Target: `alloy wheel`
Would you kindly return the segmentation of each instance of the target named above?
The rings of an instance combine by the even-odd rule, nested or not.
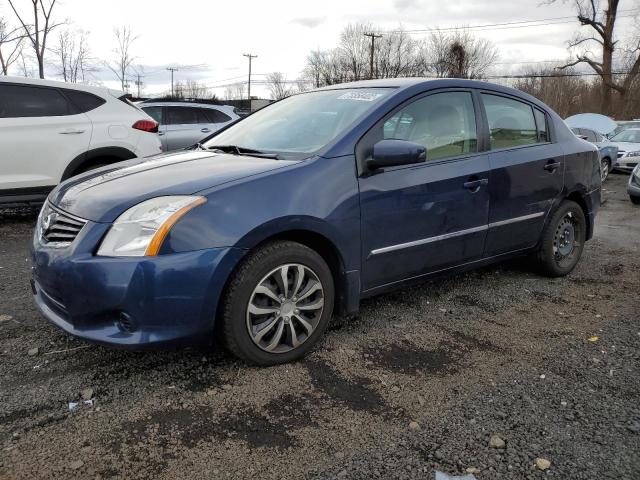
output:
[[[609,172],[609,163],[606,159],[601,162],[601,182],[604,182],[608,176]]]
[[[252,292],[246,311],[246,324],[250,337],[259,348],[270,353],[285,353],[297,348],[309,338],[317,327],[324,308],[324,290],[317,274],[310,268],[301,264],[293,263],[279,266],[265,275]]]

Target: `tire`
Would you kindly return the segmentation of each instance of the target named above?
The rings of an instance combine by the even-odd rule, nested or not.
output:
[[[631,202],[635,205],[640,205],[640,197],[636,196],[630,196],[630,198]]]
[[[542,274],[552,277],[560,277],[569,274],[574,268],[580,259],[584,246],[586,235],[586,222],[583,210],[578,204],[572,201],[565,200],[553,213],[542,234],[540,247],[537,256],[537,262]]]
[[[605,183],[603,182],[608,178],[609,174],[611,171],[611,164],[610,159],[606,158],[603,158],[601,162],[601,183]]]
[[[313,250],[301,244],[290,241],[277,241],[263,246],[249,255],[232,276],[224,295],[220,319],[223,327],[218,330],[226,347],[236,356],[250,363],[266,366],[290,362],[300,358],[310,351],[325,331],[333,312],[335,290],[332,273],[324,260]],[[284,288],[282,272],[286,272],[287,284]],[[261,329],[257,327],[267,324]]]

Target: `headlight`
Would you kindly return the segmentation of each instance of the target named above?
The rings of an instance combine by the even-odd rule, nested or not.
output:
[[[626,157],[639,157],[640,155],[640,151],[631,151],[633,152],[628,152],[626,155]]]
[[[103,240],[98,251],[98,255],[105,256],[156,256],[164,239],[176,221],[193,208],[207,201],[203,197],[193,196],[166,196],[155,198],[142,202],[126,211],[118,217]]]

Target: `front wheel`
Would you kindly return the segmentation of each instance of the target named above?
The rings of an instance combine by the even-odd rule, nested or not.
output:
[[[640,205],[640,197],[636,196],[630,196],[630,198],[631,202],[635,205]]]
[[[332,315],[334,300],[334,284],[331,272],[325,261],[313,250],[299,243],[287,241],[278,241],[264,246],[249,255],[234,274],[226,291],[221,316],[224,341],[228,349],[237,356],[251,363],[265,366],[293,361],[305,355],[321,337]]]
[[[553,213],[542,234],[540,249],[537,256],[537,261],[542,271],[546,275],[553,277],[565,276],[573,270],[581,257],[586,237],[586,222],[584,214],[581,208],[576,202],[566,200]]]

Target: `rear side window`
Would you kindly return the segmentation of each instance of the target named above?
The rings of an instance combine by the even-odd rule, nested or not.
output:
[[[525,103],[509,98],[483,93],[482,97],[490,130],[490,143],[491,149],[502,149],[528,145],[538,143],[538,133],[532,107]],[[546,135],[546,121],[544,129]]]
[[[163,118],[163,108],[159,106],[155,106],[151,107],[143,107],[142,110],[147,114],[150,116],[161,125],[164,125]]]
[[[207,118],[209,123],[223,123],[232,120],[229,116],[222,112],[216,109],[201,109],[201,110]]]
[[[538,138],[539,142],[545,143],[550,141],[548,131],[548,124],[546,114],[540,110],[535,107],[534,111],[538,134]]]
[[[385,121],[382,127],[382,138],[406,140],[424,145],[427,150],[427,161],[431,161],[474,153],[477,151],[477,140],[474,108],[471,93],[467,92],[444,92],[423,97],[415,101],[398,111]]]
[[[201,109],[193,107],[184,107],[170,106],[165,108],[167,116],[166,121],[167,125],[186,124],[190,124],[211,123],[203,113]]]
[[[74,114],[76,112],[63,95],[56,88],[26,86],[18,85],[6,85],[0,85],[0,118],[35,117],[61,116]]]
[[[106,102],[105,100],[97,96],[90,93],[75,90],[63,89],[64,93],[70,100],[74,105],[79,113],[84,113],[92,110],[100,106]]]

